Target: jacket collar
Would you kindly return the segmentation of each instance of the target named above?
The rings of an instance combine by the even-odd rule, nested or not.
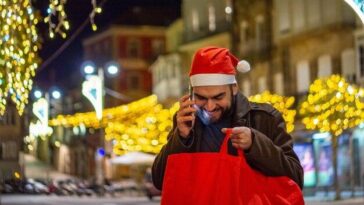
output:
[[[234,100],[236,101],[234,102],[235,112],[233,113],[233,117],[232,122],[233,126],[246,126],[247,124],[247,120],[248,120],[246,116],[248,112],[252,109],[248,99],[243,95],[239,92],[238,92]]]

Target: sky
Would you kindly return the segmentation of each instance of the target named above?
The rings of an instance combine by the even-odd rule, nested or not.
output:
[[[70,76],[76,76],[82,78],[80,68],[83,60],[82,39],[93,35],[107,28],[111,23],[120,22],[131,25],[140,21],[137,21],[139,13],[145,12],[137,12],[141,9],[159,8],[166,9],[166,15],[155,19],[150,19],[152,23],[156,23],[167,26],[180,16],[181,0],[97,0],[98,4],[102,3],[102,13],[95,16],[95,22],[98,27],[98,31],[93,32],[89,23],[77,34],[73,40],[71,36],[76,32],[87,19],[92,9],[91,0],[67,0],[65,11],[70,24],[70,29],[67,33],[67,38],[65,39],[58,35],[54,39],[50,39],[48,35],[48,26],[44,23],[39,23],[38,25],[40,36],[42,40],[42,47],[39,54],[44,64],[40,64],[35,77],[35,86],[45,89],[55,86],[65,89],[71,89],[82,82],[69,82]],[[49,1],[41,0],[36,0],[34,4],[35,10],[39,11],[42,16],[46,16]],[[135,16],[131,18],[130,12]],[[66,49],[61,49],[62,46]]]

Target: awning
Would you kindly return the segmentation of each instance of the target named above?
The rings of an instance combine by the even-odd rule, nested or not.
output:
[[[155,155],[145,153],[141,152],[129,152],[125,154],[111,159],[110,160],[112,164],[130,165],[147,164],[152,164],[155,158]]]

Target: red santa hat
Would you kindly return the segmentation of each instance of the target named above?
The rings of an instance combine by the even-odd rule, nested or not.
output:
[[[229,84],[233,84],[237,82],[235,77],[236,73],[236,69],[239,71],[244,73],[250,71],[250,66],[248,62],[243,60],[239,62],[237,58],[229,52],[229,50],[225,48],[211,47],[206,47],[198,50],[195,54],[192,64],[189,76],[190,76],[190,82],[192,87],[199,86],[224,85]]]

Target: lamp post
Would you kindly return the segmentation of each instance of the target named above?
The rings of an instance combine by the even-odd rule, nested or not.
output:
[[[34,115],[39,119],[36,123],[30,123],[29,130],[29,135],[34,138],[37,137],[41,137],[43,141],[44,140],[47,140],[47,162],[49,166],[49,170],[51,168],[51,159],[52,155],[50,152],[48,140],[46,137],[51,135],[53,133],[53,129],[52,128],[48,126],[48,122],[50,113],[50,104],[52,104],[52,99],[58,100],[60,99],[62,95],[60,91],[59,90],[54,88],[50,91],[43,94],[39,89],[35,89],[33,93],[36,100],[33,104],[32,110]],[[49,171],[48,169],[47,172],[47,178],[49,178]]]
[[[113,62],[108,62],[103,69],[103,67],[98,67],[96,75],[96,68],[94,63],[90,61],[85,61],[82,66],[83,72],[86,76],[86,80],[82,84],[82,94],[90,101],[93,106],[95,110],[96,116],[99,122],[100,130],[99,143],[95,153],[95,160],[96,168],[95,173],[96,181],[97,185],[101,188],[99,193],[103,194],[104,176],[104,159],[105,153],[109,153],[110,149],[105,142],[104,137],[102,126],[102,114],[104,106],[104,94],[106,89],[104,82],[104,68],[106,69],[108,76],[115,76],[119,71],[119,67],[117,63]]]

